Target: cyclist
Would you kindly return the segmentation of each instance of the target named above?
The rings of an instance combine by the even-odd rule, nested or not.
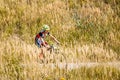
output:
[[[41,31],[36,35],[35,39],[35,43],[41,50],[40,55],[39,53],[39,58],[42,59],[44,59],[45,58],[43,46],[44,47],[47,49],[51,48],[50,47],[44,39],[48,36],[51,37],[52,41],[53,39],[57,44],[61,44],[60,43],[53,35],[51,35],[49,31],[50,31],[50,27],[47,25],[43,25],[43,27]]]

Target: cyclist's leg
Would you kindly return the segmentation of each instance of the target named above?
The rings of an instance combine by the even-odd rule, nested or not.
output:
[[[39,38],[35,38],[35,43],[38,47],[39,48],[40,48],[39,58],[42,59],[44,58],[44,52],[41,40]]]
[[[42,59],[44,59],[45,57],[44,51],[45,52],[43,48],[44,47],[40,48],[39,58]]]
[[[44,47],[42,43],[41,44],[41,49],[40,47],[41,50],[39,56],[39,58],[43,60],[45,58],[45,54],[47,50],[48,49]],[[49,46],[47,42],[44,43],[48,46]]]

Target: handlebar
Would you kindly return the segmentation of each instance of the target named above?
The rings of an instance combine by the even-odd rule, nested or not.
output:
[[[52,52],[59,53],[59,44],[52,44],[51,44],[49,49],[48,47],[48,51]]]

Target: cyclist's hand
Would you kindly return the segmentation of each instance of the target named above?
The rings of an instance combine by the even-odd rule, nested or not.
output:
[[[51,47],[48,45],[45,46],[47,49]]]
[[[60,42],[57,42],[57,45],[60,45]]]
[[[46,47],[47,50],[50,50],[51,48],[48,44]]]

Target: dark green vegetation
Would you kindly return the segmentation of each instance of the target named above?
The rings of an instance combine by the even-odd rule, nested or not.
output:
[[[69,1],[61,0],[62,1],[49,0],[45,1],[43,0],[37,1],[39,0],[33,0],[35,1],[29,0],[26,1],[22,0],[1,0],[0,13],[0,34],[1,38],[5,38],[11,35],[16,35],[25,41],[29,43],[33,43],[35,35],[36,34],[38,33],[41,28],[43,24],[47,24],[51,26],[52,32],[62,43],[66,43],[67,44],[72,42],[78,42],[81,44],[95,43],[95,44],[99,43],[103,43],[106,48],[108,48],[112,49],[119,54],[120,52],[120,34],[119,36],[120,30],[120,1],[118,0],[103,0],[99,1],[91,0],[67,0]],[[60,34],[62,35],[57,35]]]

